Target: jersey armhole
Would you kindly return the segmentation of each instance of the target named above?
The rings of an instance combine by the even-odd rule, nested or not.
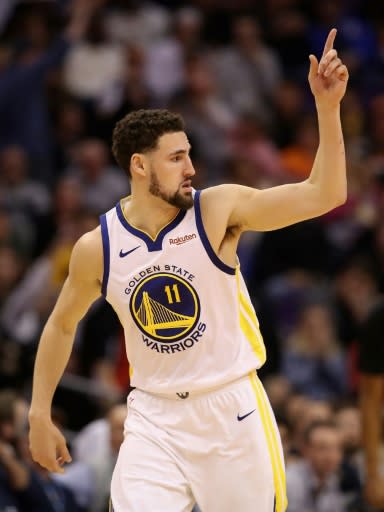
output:
[[[221,270],[226,273],[231,275],[235,275],[236,269],[224,263],[217,255],[213,249],[207,235],[203,224],[201,212],[200,202],[200,198],[201,190],[195,192],[194,197],[195,216],[197,228],[200,238],[207,253],[213,264]]]
[[[108,228],[106,214],[100,215],[100,222],[102,239],[104,267],[103,274],[101,290],[103,296],[106,297],[107,293],[107,288],[109,276],[110,268],[110,246]]]

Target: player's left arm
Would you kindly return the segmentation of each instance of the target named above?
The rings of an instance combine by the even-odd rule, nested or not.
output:
[[[344,143],[340,117],[340,103],[345,93],[348,77],[348,70],[337,55],[333,45],[337,30],[333,29],[329,34],[319,63],[314,55],[310,55],[310,68],[308,78],[311,90],[314,96],[317,111],[319,132],[319,148],[309,178],[299,183],[288,184],[260,190],[238,185],[222,185],[215,190],[220,196],[219,202],[226,205],[229,226],[237,226],[240,231],[251,230],[266,231],[280,228],[321,215],[344,203],[347,197],[346,164]]]

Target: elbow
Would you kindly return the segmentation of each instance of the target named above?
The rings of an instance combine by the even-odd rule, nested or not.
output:
[[[333,208],[335,208],[341,206],[345,204],[347,200],[347,191],[345,190],[337,195],[334,201],[334,205]]]
[[[346,203],[347,197],[348,196],[339,194],[340,195],[335,196],[331,198],[328,197],[326,201],[320,201],[317,206],[315,216],[318,216],[326,214],[341,206]]]
[[[340,190],[336,191],[335,191],[329,199],[328,206],[329,210],[327,211],[330,211],[345,204],[347,200],[347,191],[346,187]]]

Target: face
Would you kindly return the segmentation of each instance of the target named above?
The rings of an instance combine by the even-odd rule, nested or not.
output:
[[[192,187],[191,178],[196,174],[189,155],[190,147],[186,134],[183,132],[176,132],[162,135],[159,139],[157,148],[145,155],[145,162],[149,170],[149,192],[154,196],[160,198],[171,205],[181,209],[187,209],[193,207]]]
[[[360,412],[357,407],[346,407],[338,412],[336,416],[336,422],[341,434],[342,440],[344,447],[349,453],[353,453],[358,450],[361,446],[361,421]]]
[[[342,459],[342,448],[341,437],[339,433],[336,429],[324,427],[319,427],[312,432],[305,451],[305,457],[310,463],[315,473],[321,478],[325,478],[338,470],[340,464]]]

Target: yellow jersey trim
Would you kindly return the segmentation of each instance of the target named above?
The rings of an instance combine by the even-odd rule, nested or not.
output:
[[[270,408],[263,388],[260,381],[254,372],[250,374],[251,384],[255,394],[264,431],[266,438],[272,466],[276,501],[276,512],[285,512],[288,503],[286,493],[286,482],[284,464],[282,457],[280,448],[277,437],[277,428],[272,418]]]
[[[147,232],[146,231],[139,228],[130,222],[127,218],[125,213],[124,206],[123,202],[127,201],[131,196],[127,196],[127,197],[121,199],[120,202],[121,211],[122,211],[125,221],[133,228],[138,231],[139,231],[144,234],[154,242],[156,241],[160,233],[176,219],[180,212],[180,210],[176,213],[174,217],[157,231],[156,235],[153,237]]]
[[[240,285],[240,276],[239,265],[236,268],[236,277],[238,297],[240,327],[251,346],[258,359],[261,367],[266,362],[266,351],[263,339],[259,327],[259,323],[253,308],[242,291]]]

